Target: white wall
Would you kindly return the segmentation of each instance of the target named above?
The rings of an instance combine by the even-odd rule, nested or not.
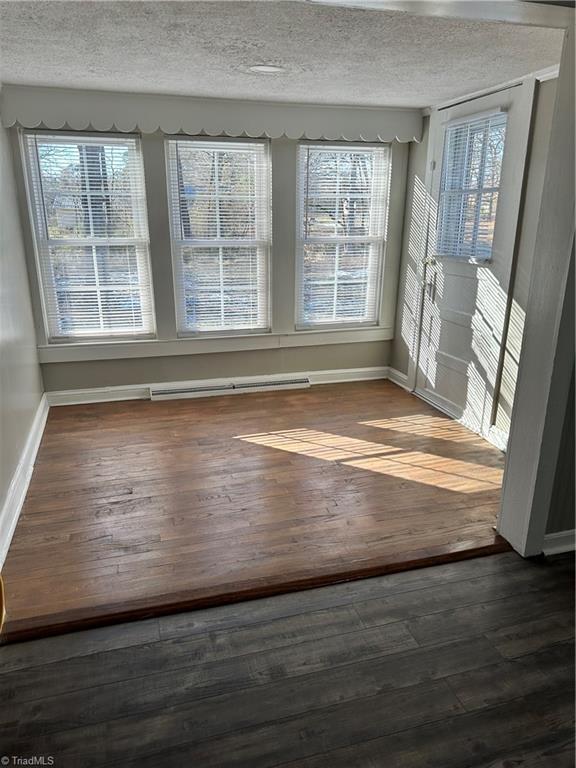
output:
[[[10,485],[20,460],[43,393],[42,379],[37,358],[36,341],[29,292],[20,217],[16,197],[11,143],[6,129],[0,128],[0,376],[0,528],[3,528],[2,514]]]

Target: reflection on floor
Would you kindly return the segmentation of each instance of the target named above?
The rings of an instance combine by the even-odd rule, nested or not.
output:
[[[493,529],[499,503],[503,458],[499,450],[387,381],[322,386],[304,390],[155,403],[141,401],[52,408],[27,498],[4,569],[8,611],[6,637],[12,639],[202,605],[226,602],[505,549]]]

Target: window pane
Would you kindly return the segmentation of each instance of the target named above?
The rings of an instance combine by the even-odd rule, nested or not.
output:
[[[438,219],[437,250],[440,255],[485,260],[491,257],[506,132],[506,113],[499,113],[488,117],[476,118],[447,127],[445,136],[440,193],[440,202]]]
[[[298,324],[308,326],[343,323],[373,323],[377,321],[382,251],[384,244],[388,200],[389,160],[388,148],[357,148],[302,146],[300,150],[299,174],[301,231]]]
[[[267,304],[266,300],[268,283],[266,249],[250,248],[226,248],[222,247],[206,248],[183,247],[182,252],[182,285],[187,327],[206,332],[259,328],[266,320]]]
[[[303,317],[306,324],[320,324],[341,321],[369,322],[372,309],[376,302],[378,259],[377,245],[353,243],[325,244],[305,245],[304,250],[303,273]]]
[[[50,247],[50,264],[55,287],[60,290],[79,287],[95,286],[96,280],[95,266],[91,247],[72,247]]]
[[[137,250],[135,246],[95,246],[94,250],[98,272],[99,281],[101,285],[131,286],[136,287],[140,284],[140,268]]]
[[[140,324],[142,320],[142,314],[139,292],[130,289],[120,290],[106,289],[101,292],[101,300],[103,324],[106,329],[115,330],[120,330],[133,327]]]
[[[49,238],[114,237],[130,237],[137,235],[132,204],[133,184],[129,151],[127,147],[97,144],[52,142],[48,140],[38,139],[38,162],[41,176]]]
[[[102,316],[96,291],[69,291],[56,289],[56,298],[58,309],[58,335],[65,336],[77,336],[97,334],[102,330]]]
[[[270,213],[270,164],[267,144],[260,142],[242,142],[181,140],[168,142],[170,209],[172,224],[175,277],[179,308],[179,330],[216,333],[231,330],[265,330],[269,328],[269,297],[268,264],[271,236]]]

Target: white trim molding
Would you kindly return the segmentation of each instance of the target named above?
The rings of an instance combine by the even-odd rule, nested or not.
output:
[[[574,551],[576,547],[576,533],[575,529],[547,534],[544,539],[543,550],[544,555],[549,556]]]
[[[41,345],[38,348],[39,362],[45,363],[173,356],[293,347],[318,346],[356,342],[389,341],[394,335],[392,327],[375,326],[363,328],[320,330],[283,333],[256,333],[243,335],[217,336],[206,335],[167,340],[129,340]]]
[[[400,371],[392,367],[388,367],[388,373],[387,378],[394,383],[409,392],[413,392],[408,383],[408,378],[407,374]]]
[[[181,132],[190,135],[267,137],[271,138],[312,139],[382,142],[397,140],[403,142],[420,141],[422,133],[422,116],[419,109],[408,108],[353,107],[241,101],[174,96],[8,85],[2,85],[2,121],[5,128],[17,125],[27,128],[61,129],[130,132],[176,134]]]
[[[201,387],[214,392],[205,396],[219,396],[233,393],[229,391],[217,391],[231,383],[237,384],[268,381],[273,384],[280,379],[293,379],[308,378],[311,385],[387,379],[389,370],[386,366],[365,368],[326,370],[307,372],[286,372],[282,374],[264,374],[260,376],[242,376],[233,378],[201,379],[190,381],[160,382],[144,384],[57,391],[46,393],[49,405],[54,406],[142,399],[150,399],[150,389],[171,389],[184,390],[191,387]]]
[[[19,517],[26,495],[34,467],[36,457],[44,431],[49,409],[48,397],[44,394],[41,399],[28,434],[24,448],[10,484],[4,503],[0,512],[0,569],[3,566]]]

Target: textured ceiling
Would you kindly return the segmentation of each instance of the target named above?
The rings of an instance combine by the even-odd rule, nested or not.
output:
[[[299,2],[261,2],[234,0],[227,2],[57,2],[45,0],[38,2],[0,2],[0,78],[6,83],[263,100],[356,105],[425,106],[495,85],[530,72],[555,65],[559,60],[562,32],[551,29],[418,16],[405,13],[312,5]],[[258,63],[271,63],[287,68],[282,75],[255,75],[247,69]]]

